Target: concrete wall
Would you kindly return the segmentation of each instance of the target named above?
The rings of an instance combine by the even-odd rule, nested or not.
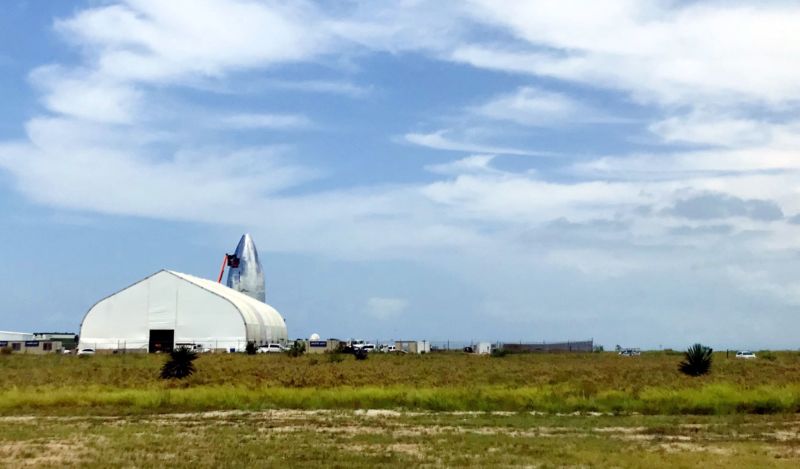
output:
[[[512,352],[593,352],[593,340],[587,341],[572,341],[552,343],[502,343],[502,349]]]

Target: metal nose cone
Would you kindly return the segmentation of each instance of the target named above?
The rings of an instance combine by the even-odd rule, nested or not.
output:
[[[249,233],[243,235],[240,240],[235,251],[235,256],[238,260],[238,266],[228,268],[227,286],[235,290],[239,291],[260,301],[265,303],[265,283],[262,265],[259,260],[257,249]]]

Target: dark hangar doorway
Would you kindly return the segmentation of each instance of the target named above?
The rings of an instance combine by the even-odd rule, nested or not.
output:
[[[168,353],[172,351],[174,346],[174,330],[150,330],[149,341],[149,353],[155,353],[157,352]]]

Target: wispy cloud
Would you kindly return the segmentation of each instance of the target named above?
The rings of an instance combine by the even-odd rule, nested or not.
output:
[[[470,45],[461,45],[452,51],[452,58],[481,67],[553,77],[600,87],[625,90],[635,99],[669,105],[760,103],[771,106],[782,106],[800,98],[800,70],[791,66],[791,58],[800,54],[800,12],[789,3],[773,2],[756,5],[691,3],[640,3],[618,0],[599,2],[590,6],[581,1],[552,2],[537,0],[520,3],[499,3],[489,0],[476,0],[470,3],[474,21],[495,25],[514,35],[523,45],[510,46],[476,42]],[[752,73],[755,68],[763,73]]]
[[[608,115],[565,94],[528,86],[519,88],[512,93],[504,94],[493,98],[485,103],[470,109],[476,115],[498,120],[514,122],[524,126],[546,127],[593,123],[616,123],[625,122],[625,120]]]
[[[362,86],[357,84],[344,81],[304,80],[295,81],[277,80],[272,80],[265,83],[268,86],[288,90],[303,92],[336,94],[356,98],[364,97],[373,92],[373,87],[369,86]]]
[[[225,127],[237,129],[292,129],[307,128],[312,125],[311,120],[305,116],[301,115],[287,114],[248,114],[246,113],[227,116],[220,118],[221,125]]]
[[[431,133],[409,133],[404,135],[404,140],[409,143],[438,150],[443,150],[473,153],[484,153],[506,155],[537,156],[553,156],[553,152],[527,150],[519,148],[508,147],[477,143],[452,139],[447,137],[448,130],[441,130]]]
[[[426,170],[434,173],[446,175],[456,175],[474,173],[496,172],[490,165],[496,155],[472,155],[465,158],[445,163],[425,166]]]

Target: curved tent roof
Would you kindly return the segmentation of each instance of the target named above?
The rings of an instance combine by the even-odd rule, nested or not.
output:
[[[288,339],[285,320],[274,308],[245,294],[213,281],[170,270],[161,270],[97,302],[87,311],[81,323],[81,342],[96,348],[130,348],[135,349],[147,347],[154,330],[173,330],[175,342],[188,341],[206,344],[215,344],[214,348],[237,348],[249,341],[259,343],[282,342]]]
[[[168,270],[164,271],[179,277],[228,300],[239,310],[249,331],[251,325],[258,325],[262,327],[281,327],[285,328],[285,322],[283,318],[274,308],[247,295],[219,283],[213,281],[174,271]]]

